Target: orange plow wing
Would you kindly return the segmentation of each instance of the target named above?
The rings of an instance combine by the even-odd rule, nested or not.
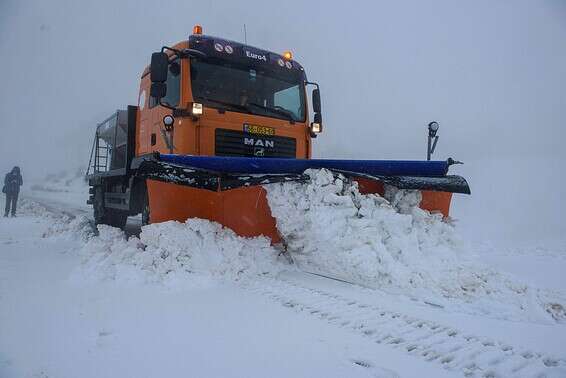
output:
[[[211,220],[231,229],[240,236],[249,237],[264,236],[270,238],[272,243],[276,244],[282,241],[276,225],[276,221],[271,212],[266,195],[266,191],[262,186],[244,187],[218,192],[190,187],[156,180],[147,180],[147,184],[150,207],[150,219],[152,223],[174,220],[182,222],[189,218],[199,218]],[[445,217],[449,215],[452,193],[429,191],[422,191],[422,201],[420,207],[431,212],[441,212]],[[383,184],[363,179],[358,179],[361,194],[375,193],[383,195]]]

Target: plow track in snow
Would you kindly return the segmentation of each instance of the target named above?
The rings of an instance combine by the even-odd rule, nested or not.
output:
[[[290,309],[307,314],[370,339],[379,344],[384,344],[424,360],[438,364],[451,371],[460,372],[465,376],[476,377],[532,377],[563,376],[566,365],[566,359],[548,356],[526,349],[518,348],[502,342],[466,333],[452,327],[448,327],[438,323],[382,309],[376,304],[353,299],[341,295],[310,287],[286,278],[266,279],[265,286],[251,286],[251,290],[264,295]]]

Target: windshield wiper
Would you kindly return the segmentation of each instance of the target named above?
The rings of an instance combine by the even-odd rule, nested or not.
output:
[[[247,111],[245,112],[250,113],[250,111],[248,107],[243,105],[235,104],[219,100],[203,97],[198,96],[197,98],[198,98],[205,101],[210,102],[240,110]]]
[[[270,107],[255,103],[248,103],[248,105],[254,106],[270,112],[285,116],[289,121],[295,122],[295,120],[291,111],[284,109],[282,109]]]
[[[247,113],[253,113],[250,108],[251,106],[265,110],[269,112],[284,116],[285,118],[294,123],[295,121],[294,117],[291,111],[283,109],[275,108],[264,106],[260,104],[250,102],[245,105],[236,104],[206,97],[196,96],[201,100],[222,105],[226,107],[243,111]]]

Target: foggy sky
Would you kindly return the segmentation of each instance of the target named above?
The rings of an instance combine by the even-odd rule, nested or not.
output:
[[[0,5],[0,107],[2,135],[0,139],[0,171],[4,173],[17,163],[28,177],[86,164],[95,124],[117,109],[136,103],[140,74],[153,51],[187,38],[195,22],[203,25],[205,33],[242,41],[244,22],[247,27],[249,44],[279,52],[290,49],[305,68],[309,79],[320,83],[326,132],[315,141],[315,156],[322,157],[393,159],[423,159],[426,151],[426,124],[433,119],[440,123],[440,139],[435,158],[444,159],[451,156],[467,163],[453,171],[468,177],[474,193],[472,197],[457,196],[453,210],[462,223],[488,236],[517,237],[529,229],[533,237],[555,238],[566,233],[560,213],[566,211],[564,174],[566,159],[566,3],[562,1],[400,1],[396,2],[200,1],[173,0],[166,2],[122,1],[25,1],[1,0]],[[482,224],[482,216],[490,214],[501,223],[498,227]]]

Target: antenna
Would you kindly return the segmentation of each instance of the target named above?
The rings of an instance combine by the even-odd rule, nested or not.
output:
[[[243,26],[244,36],[244,41],[246,45],[247,43],[247,34],[246,25],[244,22]]]

